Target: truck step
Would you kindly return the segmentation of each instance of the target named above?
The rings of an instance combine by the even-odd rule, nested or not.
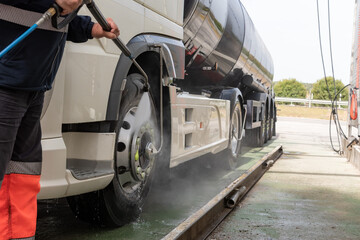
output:
[[[96,161],[92,160],[74,159],[68,159],[67,162],[67,169],[71,172],[74,177],[75,178],[79,180],[84,180],[103,176],[108,175],[114,174],[113,163],[112,161]]]

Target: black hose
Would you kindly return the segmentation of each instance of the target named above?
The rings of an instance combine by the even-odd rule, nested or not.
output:
[[[331,109],[329,127],[329,135],[332,148],[335,152],[340,153],[341,151],[340,135],[346,139],[348,139],[341,126],[338,115],[337,110],[337,100],[338,94],[340,94],[344,89],[350,85],[351,84],[349,84],[345,86],[338,92],[337,93],[336,86],[336,82],[334,72],[334,67],[333,60],[331,36],[330,9],[330,4],[329,0],[328,1],[328,17],[329,37],[330,49],[331,63],[332,73],[334,88],[334,98],[332,98],[329,86],[327,80],[324,60],[322,46],[321,33],[320,20],[319,5],[318,0],[317,1],[317,9],[318,25],[319,39],[321,56],[324,76],[327,89],[329,96],[330,101],[331,99]],[[331,130],[331,122],[332,118],[333,118],[336,128],[339,147],[339,150],[335,149],[332,139]]]

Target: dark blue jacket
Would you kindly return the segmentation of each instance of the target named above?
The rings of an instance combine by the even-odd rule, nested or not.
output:
[[[0,59],[0,87],[29,91],[50,90],[61,60],[66,40],[77,42],[84,42],[92,38],[91,31],[93,24],[89,16],[77,16],[69,25],[68,33],[64,33],[40,29],[37,29]],[[27,27],[1,20],[0,21],[0,50],[2,50],[29,28]],[[54,0],[0,0],[0,3],[27,10],[43,13],[51,6]]]

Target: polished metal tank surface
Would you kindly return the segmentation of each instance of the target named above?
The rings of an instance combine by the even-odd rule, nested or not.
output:
[[[266,89],[271,87],[273,75],[273,64],[272,59],[265,45],[256,30],[253,23],[243,5],[239,0],[185,0],[184,17],[184,36],[183,40],[186,48],[186,75],[185,80],[179,83],[184,87],[188,89],[201,88],[211,88],[220,86],[225,87],[241,87],[241,79],[247,75],[251,75],[255,81],[262,84]]]

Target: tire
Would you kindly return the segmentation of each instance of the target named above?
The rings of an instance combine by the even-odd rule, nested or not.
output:
[[[268,141],[269,137],[270,120],[270,118],[268,108],[269,107],[265,106],[265,125],[263,131],[264,129],[264,137],[263,135],[264,143],[266,143]]]
[[[272,128],[272,136],[276,137],[276,120],[275,122],[276,116],[276,111],[273,113],[275,113],[274,116],[272,123],[273,123]]]
[[[276,113],[275,106],[273,106],[271,107],[270,122],[270,128],[268,132],[269,132],[268,137],[269,135],[269,140],[271,140],[276,134],[276,132],[274,136],[275,126],[275,117]]]
[[[257,129],[259,129],[259,140],[258,147],[262,147],[264,145],[266,136],[266,121],[264,118],[261,122],[261,126]]]
[[[242,134],[243,128],[242,130],[243,123],[242,125],[243,120],[242,115],[242,108],[240,103],[237,98],[234,104],[233,111],[232,109],[229,127],[229,143],[227,148],[219,153],[214,155],[210,154],[205,157],[208,161],[212,167],[213,167],[225,170],[234,170],[238,166],[239,162],[239,157],[241,150],[241,144],[242,140],[240,140]]]
[[[243,129],[241,128],[243,127],[242,108],[240,103],[238,99],[234,105],[234,106],[231,117],[230,128],[229,147],[222,152],[221,155],[224,156],[220,159],[225,159],[225,165],[224,165],[226,169],[231,170],[235,169],[238,165],[240,152],[241,152],[241,138]]]
[[[127,83],[122,97],[118,125],[116,129],[116,138],[118,142],[114,154],[115,162],[114,166],[115,176],[112,182],[104,189],[96,192],[68,198],[69,205],[75,214],[83,221],[114,227],[119,227],[137,219],[140,213],[144,200],[150,189],[154,177],[156,166],[156,156],[152,155],[147,155],[146,149],[150,143],[157,147],[159,142],[155,142],[158,138],[156,127],[156,114],[153,113],[154,109],[152,100],[150,99],[151,112],[150,119],[145,121],[137,126],[136,112],[143,94],[142,88],[144,80],[142,76],[138,74],[130,74],[127,79]],[[127,164],[129,166],[122,166]]]
[[[268,135],[268,140],[271,140],[273,135],[273,123],[274,119],[272,118],[270,118],[269,123],[268,133],[267,137]]]

